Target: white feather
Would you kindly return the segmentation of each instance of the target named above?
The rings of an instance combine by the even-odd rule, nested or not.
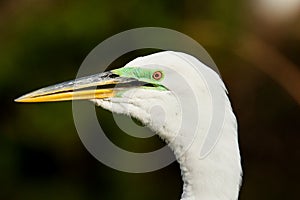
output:
[[[191,131],[187,125],[177,136],[182,120],[182,108],[178,100],[171,91],[158,91],[146,89],[132,89],[125,93],[121,98],[100,99],[92,100],[98,105],[113,112],[136,117],[149,127],[165,140],[173,151],[180,165],[184,185],[183,189],[182,200],[237,200],[241,181],[242,168],[241,170],[240,158],[237,134],[237,122],[226,93],[226,89],[218,74],[193,57],[183,53],[166,51],[138,58],[128,63],[125,67],[145,67],[143,68],[166,66],[172,69],[165,69],[166,73],[166,77],[162,84],[170,87],[175,86],[177,95],[188,96],[187,90],[179,80],[175,80],[173,70],[186,80],[188,85],[196,92],[196,99],[201,109],[201,113],[199,113],[200,123],[196,133],[196,137],[192,138]],[[210,153],[204,158],[200,158],[199,152],[208,131],[212,118],[212,108],[211,91],[205,78],[207,77],[220,94],[219,97],[224,103],[225,108],[224,112],[224,121],[219,139]],[[154,105],[158,106],[163,109],[160,111],[151,111]],[[201,75],[206,77],[199,78],[199,74],[197,70],[201,71]],[[193,144],[188,143],[193,138]],[[188,149],[184,153],[183,149]],[[164,116],[160,118],[156,116]]]

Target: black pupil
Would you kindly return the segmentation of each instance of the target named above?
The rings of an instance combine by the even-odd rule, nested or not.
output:
[[[157,72],[154,74],[155,78],[159,78],[160,76],[159,72]]]

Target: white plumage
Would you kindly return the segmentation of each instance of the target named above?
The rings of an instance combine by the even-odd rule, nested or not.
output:
[[[139,57],[128,63],[125,67],[132,66],[144,68],[159,67],[167,66],[174,70],[173,73],[166,68],[165,71],[166,77],[162,84],[168,88],[177,87],[176,94],[181,96],[188,95],[186,91],[188,88],[181,87],[182,83],[177,81],[174,72],[180,74],[189,84],[195,91],[198,105],[202,108],[199,118],[200,122],[200,126],[197,130],[196,137],[192,144],[183,155],[181,150],[186,148],[189,142],[190,137],[194,135],[189,133],[189,127],[185,127],[185,130],[177,135],[178,129],[182,122],[181,115],[181,107],[171,91],[150,91],[146,89],[133,89],[126,92],[121,98],[97,99],[93,101],[98,105],[113,112],[133,116],[140,120],[166,141],[175,154],[180,165],[184,185],[183,189],[182,200],[195,200],[199,199],[214,200],[234,200],[238,198],[242,171],[240,161],[237,133],[237,124],[236,119],[227,96],[225,87],[218,74],[193,57],[183,53],[166,51],[143,57]],[[212,103],[209,89],[204,78],[200,79],[196,70],[197,66],[203,75],[207,74],[222,94],[220,95],[224,100],[225,109],[224,124],[221,130],[220,137],[212,151],[204,158],[200,158],[200,150],[209,128],[212,115]],[[151,109],[154,105],[158,105],[164,109],[164,119],[159,118],[160,114],[151,114]]]
[[[110,111],[135,117],[145,124],[163,139],[164,139],[173,151],[180,165],[184,185],[183,189],[182,200],[237,200],[239,191],[242,171],[240,161],[236,119],[231,107],[224,84],[218,74],[195,58],[184,53],[168,51],[164,51],[143,57],[137,58],[130,62],[123,68],[110,71],[40,89],[16,99],[17,102],[33,102],[60,101],[82,99],[87,99]],[[160,75],[155,78],[155,74]],[[95,86],[99,87],[92,90]]]

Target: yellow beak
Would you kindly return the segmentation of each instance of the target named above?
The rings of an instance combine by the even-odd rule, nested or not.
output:
[[[40,89],[22,96],[14,100],[17,102],[46,102],[61,101],[76,100],[97,99],[101,99],[113,97],[117,94],[115,93],[121,89],[115,86],[118,84],[125,84],[130,82],[133,80],[130,78],[123,78],[109,71],[102,73],[77,79],[73,81],[69,81],[58,84]]]

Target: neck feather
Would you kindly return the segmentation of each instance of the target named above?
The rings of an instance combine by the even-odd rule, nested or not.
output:
[[[199,144],[196,140],[192,145],[184,154],[181,154],[182,142],[180,138],[174,140],[168,144],[173,151],[180,165],[183,180],[184,184],[183,189],[182,200],[195,200],[199,199],[216,200],[234,200],[238,199],[242,171],[240,161],[240,157],[237,136],[236,120],[231,108],[230,108],[226,114],[226,119],[222,131],[222,133],[217,143],[211,152],[204,158],[200,158],[200,151]]]

